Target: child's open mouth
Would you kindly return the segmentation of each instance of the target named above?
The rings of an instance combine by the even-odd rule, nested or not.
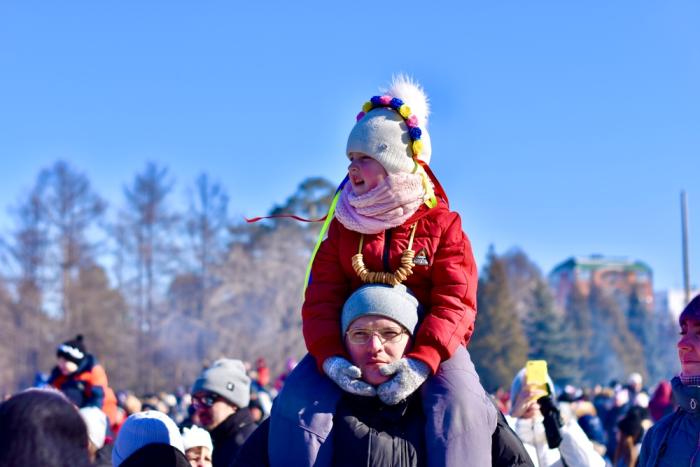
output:
[[[355,186],[360,186],[364,185],[364,180],[361,178],[356,177],[352,177],[351,180],[352,184]]]

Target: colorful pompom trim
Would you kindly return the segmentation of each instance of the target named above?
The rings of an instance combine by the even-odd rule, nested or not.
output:
[[[412,114],[409,106],[404,103],[401,99],[387,95],[382,96],[373,96],[369,101],[364,103],[362,110],[356,117],[357,121],[361,120],[367,113],[376,108],[389,108],[397,112],[404,120],[409,129],[408,133],[411,140],[411,147],[414,161],[423,150],[423,143],[420,141],[422,132],[418,125],[418,120],[416,116]]]

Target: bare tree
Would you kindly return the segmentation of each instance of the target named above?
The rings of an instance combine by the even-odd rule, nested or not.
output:
[[[319,224],[303,224],[287,219],[274,219],[264,226],[258,224],[232,227],[233,239],[224,264],[217,268],[216,272],[219,282],[207,304],[207,325],[215,334],[209,342],[208,357],[213,358],[223,355],[235,355],[248,360],[264,355],[272,362],[271,369],[275,371],[280,370],[285,357],[299,357],[306,352],[301,330],[301,308],[305,271],[315,240],[320,228]],[[326,212],[335,188],[330,182],[315,177],[302,181],[293,195],[288,198],[284,206],[275,207],[271,214],[288,213],[317,218]]]
[[[14,370],[6,382],[15,388],[30,383],[35,373],[41,370],[43,361],[41,352],[46,344],[46,335],[48,318],[44,313],[43,305],[44,289],[46,282],[47,249],[49,244],[48,229],[39,192],[34,188],[27,198],[12,209],[15,221],[15,227],[11,234],[9,242],[3,242],[10,259],[5,276],[14,287],[16,297],[12,306],[4,310],[11,312],[12,318],[6,324],[7,339],[1,339],[7,351],[19,357],[14,360]]]
[[[213,265],[220,261],[225,252],[225,240],[224,235],[227,231],[228,223],[228,196],[223,188],[219,183],[211,182],[206,174],[201,174],[196,180],[194,190],[189,192],[189,209],[186,216],[185,226],[190,240],[195,267],[194,274],[198,278],[199,286],[193,295],[196,300],[195,317],[203,318],[203,312],[208,293],[213,285],[210,270]]]
[[[47,267],[48,293],[54,294],[64,322],[68,328],[79,328],[83,323],[84,317],[71,309],[68,293],[71,283],[75,278],[81,265],[93,261],[97,244],[97,228],[107,205],[92,189],[88,178],[63,161],[57,161],[52,167],[42,170],[38,177],[27,206],[22,209],[38,217],[36,224],[44,227],[40,232],[44,240],[37,243],[44,246],[39,251],[44,257],[44,263]],[[36,262],[36,258],[26,257],[30,262]],[[45,301],[51,298],[45,295]]]
[[[137,327],[142,338],[138,345],[145,357],[141,370],[142,379],[148,382],[147,386],[152,386],[153,379],[151,373],[146,374],[147,361],[154,355],[146,347],[152,343],[151,338],[156,320],[157,303],[157,294],[163,292],[168,277],[172,275],[172,271],[177,254],[177,245],[174,234],[177,230],[178,216],[169,208],[168,197],[172,190],[174,182],[169,178],[168,169],[149,162],[143,172],[136,175],[132,183],[124,189],[126,207],[121,217],[126,229],[125,245],[130,254],[134,276],[131,282],[135,285],[135,307],[137,311]]]
[[[0,400],[4,395],[12,393],[22,376],[26,376],[26,365],[17,361],[17,350],[20,346],[18,340],[22,338],[21,316],[13,305],[9,292],[6,287],[4,282],[0,282],[0,320],[3,324],[0,328]]]

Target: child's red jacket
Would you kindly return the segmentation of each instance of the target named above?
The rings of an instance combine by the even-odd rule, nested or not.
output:
[[[442,200],[431,210],[424,205],[403,225],[378,234],[365,235],[362,251],[366,267],[372,271],[395,271],[399,266],[402,252],[407,248],[412,226],[417,222],[413,248],[417,257],[424,255],[428,265],[415,264],[412,273],[404,283],[416,296],[426,313],[415,336],[413,349],[405,356],[418,359],[427,363],[434,374],[441,361],[449,358],[459,345],[466,345],[472,335],[476,313],[476,294],[478,275],[469,240],[462,230],[460,216],[450,210]],[[338,355],[346,357],[340,327],[340,316],[344,302],[354,290],[363,285],[352,267],[351,259],[358,251],[361,234],[347,229],[335,218],[329,228],[328,235],[321,245],[314,260],[302,310],[303,332],[307,349],[316,358],[319,368],[327,357]],[[414,258],[414,263],[422,262]]]

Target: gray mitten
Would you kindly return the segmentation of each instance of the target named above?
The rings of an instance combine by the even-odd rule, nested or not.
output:
[[[431,372],[427,364],[419,360],[411,358],[402,358],[394,362],[380,367],[379,371],[386,376],[394,375],[392,379],[380,385],[377,390],[378,397],[387,405],[395,405],[405,399],[419,388],[423,382],[427,379]]]
[[[360,368],[354,365],[346,359],[338,356],[334,356],[326,359],[323,363],[323,370],[338,386],[346,392],[362,396],[371,397],[376,396],[376,389],[372,386],[361,379],[361,372]]]

